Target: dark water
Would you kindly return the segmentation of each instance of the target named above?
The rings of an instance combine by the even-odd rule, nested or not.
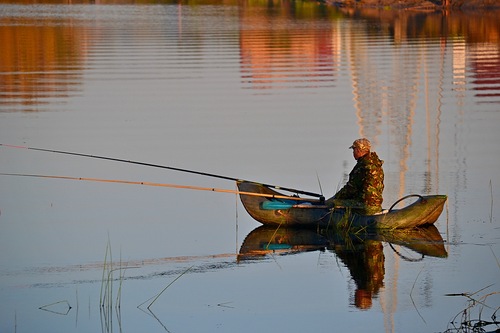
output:
[[[0,176],[0,332],[92,332],[293,331],[443,332],[462,319],[461,313],[468,305],[466,297],[445,295],[470,292],[484,303],[472,307],[465,320],[489,319],[499,306],[500,250],[499,212],[500,36],[499,13],[427,13],[337,9],[307,2],[207,2],[180,3],[161,2],[78,4],[7,2],[0,3],[0,143],[107,156],[226,175],[332,195],[355,163],[348,148],[356,137],[368,136],[385,165],[384,207],[407,194],[448,194],[448,202],[434,229],[418,232],[350,236],[264,229],[246,213],[235,195],[159,187],[24,177]],[[2,146],[0,150],[0,172],[151,182],[236,189],[232,182],[155,168]],[[274,251],[263,251],[263,243]]]

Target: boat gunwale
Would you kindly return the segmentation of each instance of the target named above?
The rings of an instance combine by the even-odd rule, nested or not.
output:
[[[306,204],[296,204],[284,209],[269,210],[265,210],[261,208],[262,203],[271,199],[267,197],[247,196],[240,194],[240,198],[245,209],[255,220],[264,225],[282,225],[302,227],[326,227],[331,225],[329,219],[335,214],[341,214],[349,209],[347,208],[333,209],[323,204],[319,204],[306,198],[303,199]],[[434,224],[443,210],[444,204],[447,199],[447,195],[439,194],[435,195],[416,195],[419,199],[399,209],[385,210],[385,213],[380,213],[372,215],[366,215],[352,214],[353,218],[352,221],[358,221],[359,226],[374,226],[381,229],[402,229]],[[241,181],[237,183],[240,190],[251,191],[264,194],[282,194],[261,184]],[[423,215],[414,219],[410,219],[408,215],[422,210]],[[434,201],[439,201],[428,207],[422,207],[421,204],[426,204],[429,200]],[[311,216],[306,217],[302,216],[301,212],[307,212]],[[310,217],[317,216],[316,219]],[[399,218],[402,222],[398,223]],[[292,197],[296,200],[297,197]]]

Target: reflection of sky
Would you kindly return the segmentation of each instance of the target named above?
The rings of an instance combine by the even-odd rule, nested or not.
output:
[[[318,192],[318,175],[326,196],[333,193],[342,177],[354,164],[348,147],[359,134],[370,136],[385,163],[386,177],[385,201],[387,205],[405,193],[445,193],[451,196],[446,211],[436,225],[449,242],[450,260],[425,262],[437,272],[422,273],[441,293],[479,289],[499,275],[489,247],[474,244],[489,244],[498,257],[499,230],[495,228],[498,215],[498,99],[495,78],[479,81],[480,73],[495,66],[499,51],[497,45],[476,46],[458,38],[443,44],[424,41],[392,45],[390,35],[382,33],[375,41],[366,36],[363,21],[334,22],[328,32],[323,21],[319,28],[321,35],[306,38],[281,30],[276,39],[288,38],[292,46],[278,44],[278,54],[310,53],[298,62],[284,62],[284,76],[291,84],[270,84],[265,91],[257,80],[248,83],[241,76],[255,77],[255,68],[266,69],[268,84],[276,79],[270,43],[253,48],[234,7],[222,12],[213,6],[201,15],[198,8],[182,7],[182,22],[178,21],[179,6],[137,6],[96,7],[64,7],[93,17],[91,21],[67,20],[62,33],[71,47],[61,50],[64,67],[78,66],[75,76],[56,75],[54,84],[42,85],[44,75],[30,87],[38,89],[61,87],[71,90],[64,82],[78,82],[78,95],[70,93],[41,107],[35,104],[29,108],[46,110],[38,113],[3,112],[25,110],[4,90],[0,93],[10,101],[0,104],[0,143],[18,144],[115,157],[198,170]],[[241,208],[235,195],[71,181],[0,177],[0,267],[5,270],[84,264],[102,261],[108,237],[114,247],[114,257],[128,260],[235,253],[244,237],[257,225]],[[234,189],[234,184],[220,180],[131,165],[15,149],[0,148],[1,171],[160,182]],[[387,254],[386,289],[396,285],[391,273],[399,269],[400,286],[413,284],[422,267],[400,262]],[[312,278],[302,269],[313,254],[295,261],[286,258],[281,272],[271,263],[244,272],[258,280],[258,270],[271,271],[275,279],[290,270],[304,278]],[[329,81],[335,77],[335,85],[326,84],[307,71],[319,72],[318,66],[301,68],[300,76],[307,86],[294,84],[297,63],[303,65],[321,59]],[[332,285],[333,292],[346,302],[348,291]],[[44,62],[35,62],[37,71],[55,71]],[[474,259],[480,276],[471,274],[468,263]],[[312,274],[319,284],[328,280],[324,275]],[[487,96],[477,96],[484,91],[479,87],[492,87]],[[220,302],[233,298],[223,293]],[[164,287],[163,281],[155,282],[157,289]],[[43,46],[49,33],[38,42]],[[453,282],[452,291],[444,283]]]

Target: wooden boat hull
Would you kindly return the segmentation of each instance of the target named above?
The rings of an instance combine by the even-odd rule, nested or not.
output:
[[[375,215],[360,215],[345,209],[338,209],[332,210],[324,205],[313,203],[301,202],[285,209],[264,209],[263,205],[266,201],[275,200],[269,197],[248,195],[240,193],[242,203],[248,213],[256,220],[265,225],[274,225],[298,227],[318,227],[322,228],[343,226],[350,227],[366,227],[378,229],[389,229],[412,228],[434,224],[441,214],[445,203],[447,199],[447,195],[437,195],[419,196],[419,199],[403,208]],[[238,183],[239,192],[258,193],[264,195],[274,195],[283,196],[283,194],[259,184],[243,181]]]

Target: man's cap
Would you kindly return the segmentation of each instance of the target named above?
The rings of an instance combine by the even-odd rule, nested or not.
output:
[[[369,140],[365,138],[360,138],[362,139],[358,139],[353,142],[352,146],[348,147],[351,149],[357,148],[362,151],[369,151],[371,148],[371,144]]]

